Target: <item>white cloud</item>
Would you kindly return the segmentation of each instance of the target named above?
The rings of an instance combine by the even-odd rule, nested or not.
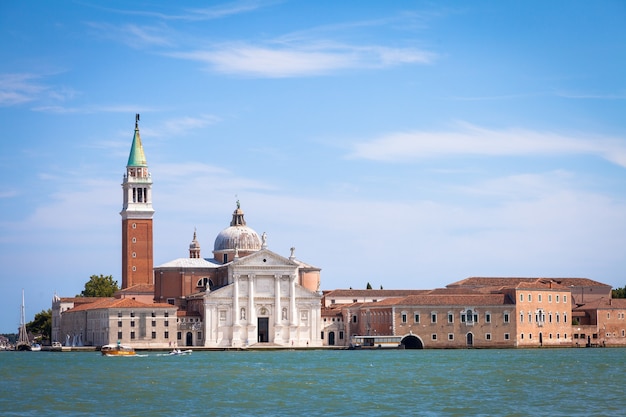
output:
[[[160,26],[142,26],[134,24],[118,25],[96,22],[87,22],[86,25],[95,30],[98,36],[104,39],[111,39],[124,44],[132,48],[136,49],[148,46],[167,47],[173,45],[173,41],[164,33],[168,30]]]
[[[363,68],[378,68],[417,63],[424,64],[431,63],[436,57],[432,53],[412,48],[394,48],[378,46],[359,46],[341,45],[325,42],[318,42],[305,45],[290,46],[282,45],[278,47],[266,46],[259,46],[243,43],[222,44],[206,50],[198,50],[190,52],[180,52],[168,54],[169,56],[203,62],[208,64],[212,70],[225,73],[257,77],[277,78],[306,76],[326,74],[340,70]]]
[[[519,129],[492,130],[466,124],[462,124],[460,129],[453,131],[427,132],[423,131],[401,132],[393,132],[372,140],[354,143],[348,158],[384,161],[402,161],[433,157],[453,155],[482,155],[486,156],[523,155],[586,154],[596,155],[626,168],[626,139],[595,136],[579,136]]]
[[[6,74],[0,74],[0,106],[9,106],[16,105],[32,101],[37,100],[42,93],[45,92],[48,88],[35,82],[40,77],[36,75],[28,73],[10,73]]]

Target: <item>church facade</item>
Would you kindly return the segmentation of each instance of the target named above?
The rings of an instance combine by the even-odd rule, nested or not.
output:
[[[238,204],[229,227],[220,232],[215,240],[213,258],[205,259],[200,256],[200,247],[195,234],[190,246],[190,257],[177,259],[154,268],[155,278],[155,300],[178,304],[185,314],[181,316],[181,340],[185,345],[218,348],[243,348],[259,344],[282,346],[314,347],[321,346],[321,296],[319,292],[320,269],[297,260],[292,247],[289,257],[284,257],[268,249],[266,233],[260,236],[246,224],[243,211]],[[186,325],[191,318],[195,324],[195,330]]]

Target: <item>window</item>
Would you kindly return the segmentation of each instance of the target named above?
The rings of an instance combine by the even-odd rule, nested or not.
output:
[[[135,332],[133,331],[131,331],[131,339],[135,339]]]
[[[520,323],[523,323],[524,315],[524,313],[522,312],[520,312]]]
[[[181,332],[177,332],[177,340],[181,340],[182,338],[182,334]]]
[[[508,323],[510,322],[509,313],[510,312],[505,312],[503,316],[504,322],[504,323]]]
[[[454,339],[454,335],[453,333],[449,333],[448,335],[448,339],[449,341],[453,341]]]
[[[510,335],[509,333],[505,333],[504,336],[504,340],[510,340]]]
[[[138,257],[137,256],[136,252],[132,252],[132,257],[134,258]]]
[[[407,323],[407,314],[406,312],[402,312],[401,317],[401,322],[404,323],[402,324]]]
[[[118,311],[118,317],[121,318],[122,316],[122,312],[120,311]]]
[[[531,302],[532,300],[532,294],[528,294],[528,302]]]
[[[353,323],[357,323],[357,316],[355,315],[352,316],[352,321]]]
[[[173,298],[167,298],[167,303],[171,305],[175,305],[175,299]]]
[[[563,322],[566,323],[567,323],[567,315],[565,312],[563,315]]]
[[[559,295],[556,295],[555,298],[556,303],[559,303]]]
[[[552,313],[549,313],[548,318],[549,323],[552,323]]]
[[[520,302],[523,302],[524,300],[524,298],[523,294],[520,293]]]
[[[437,323],[437,313],[431,313],[431,323]]]
[[[550,293],[548,296],[548,302],[551,303],[552,301],[552,296]]]
[[[151,334],[151,338],[154,339],[156,339],[156,333],[154,330]]]
[[[202,332],[197,332],[197,340],[202,340]]]
[[[131,311],[130,316],[131,317],[135,317],[135,315],[134,311]]]
[[[454,322],[453,318],[453,314],[452,313],[448,313],[448,323],[452,323]]]
[[[118,321],[118,327],[122,327],[122,321]]]
[[[567,303],[567,296],[565,295],[563,295],[563,303]]]
[[[169,322],[170,321],[166,320],[164,322],[164,327],[168,327],[169,326]]]
[[[525,339],[524,338],[524,334],[522,332],[520,335],[521,340]]]
[[[339,339],[342,340],[344,339],[344,332],[342,331],[340,331],[339,335]]]
[[[120,340],[122,339],[122,333],[120,330],[117,334],[117,339]]]
[[[152,327],[156,327],[156,320],[152,320]]]
[[[491,335],[490,333],[486,333],[485,335],[485,339],[487,340],[491,340]]]
[[[224,321],[226,321],[226,311],[224,310],[220,310],[219,313],[219,320],[223,322]]]
[[[437,334],[432,334],[431,337],[432,340],[435,341],[437,340]]]
[[[420,315],[419,313],[415,313],[414,316],[414,322],[416,323],[420,323]]]
[[[169,339],[169,332],[167,331],[164,332],[164,337],[165,339]]]
[[[156,314],[153,310],[151,313],[151,317],[154,317],[152,318],[156,317]]]
[[[487,323],[491,323],[491,313],[485,313],[485,322]]]
[[[556,322],[559,323],[560,321],[560,317],[559,313],[556,313]]]
[[[538,296],[538,302],[542,302],[542,296],[540,293]]]
[[[532,323],[532,313],[529,312],[528,315],[528,322],[531,323]]]
[[[323,341],[324,337],[324,333],[322,330],[321,333],[320,337]]]
[[[131,321],[130,325],[132,326],[130,327],[135,327],[135,321],[133,321],[135,320]]]

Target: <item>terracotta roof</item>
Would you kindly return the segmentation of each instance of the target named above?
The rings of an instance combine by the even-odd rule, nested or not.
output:
[[[154,285],[152,284],[137,284],[130,287],[123,289],[117,291],[117,292],[130,293],[149,293],[154,294]]]
[[[564,286],[608,286],[608,285],[586,278],[563,278],[541,277],[470,277],[463,280],[447,285],[447,288],[465,286],[481,287],[488,286],[514,287],[522,283],[531,283],[536,282],[539,280],[549,280],[554,281]]]
[[[119,299],[113,298],[106,298],[92,303],[82,304],[67,311],[74,312],[98,309],[117,308],[176,308],[168,303],[154,303],[150,304],[144,303],[128,298]]]
[[[615,309],[626,309],[626,299],[620,299],[601,297],[603,298],[595,299],[580,306],[574,310],[593,310],[600,309],[598,310]]]
[[[350,297],[354,298],[375,297],[397,297],[426,293],[431,290],[394,290],[366,289],[362,290],[348,289],[336,289],[324,293],[324,296],[328,298],[337,297]]]
[[[441,294],[427,294],[425,295],[414,295],[406,297],[398,302],[397,305],[408,306],[418,306],[422,305],[427,306],[476,306],[480,305],[484,306],[493,305],[514,305],[513,301],[507,294],[451,294],[447,295]]]
[[[80,304],[91,303],[98,300],[107,299],[111,297],[62,297],[58,300],[63,303],[69,303]]]

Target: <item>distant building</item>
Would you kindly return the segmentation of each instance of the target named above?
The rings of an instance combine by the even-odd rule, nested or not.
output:
[[[370,347],[376,347],[378,340],[392,340],[406,348],[468,348],[604,346],[626,346],[626,300],[610,300],[610,286],[584,278],[493,278],[473,277],[449,285],[445,288],[430,290],[337,290],[324,292],[322,316],[323,324],[322,339],[327,346],[349,346],[356,341],[370,343]],[[572,294],[581,294],[578,299],[581,303],[583,293],[588,295],[586,304],[578,304]]]
[[[195,230],[189,248],[189,257],[175,259],[155,267],[153,263],[153,232],[152,181],[140,136],[137,115],[134,134],[123,183],[122,232],[122,287],[112,298],[54,297],[52,305],[52,340],[68,346],[103,345],[119,341],[140,348],[162,348],[174,346],[193,346],[222,349],[261,346],[294,347],[324,347],[487,348],[593,346],[626,346],[626,300],[611,299],[611,286],[585,278],[524,278],[472,277],[450,284],[445,288],[426,290],[336,290],[320,292],[321,269],[296,259],[294,247],[287,258],[269,250],[265,232],[261,236],[247,224],[238,200],[229,225],[215,237],[211,258],[203,258]]]

